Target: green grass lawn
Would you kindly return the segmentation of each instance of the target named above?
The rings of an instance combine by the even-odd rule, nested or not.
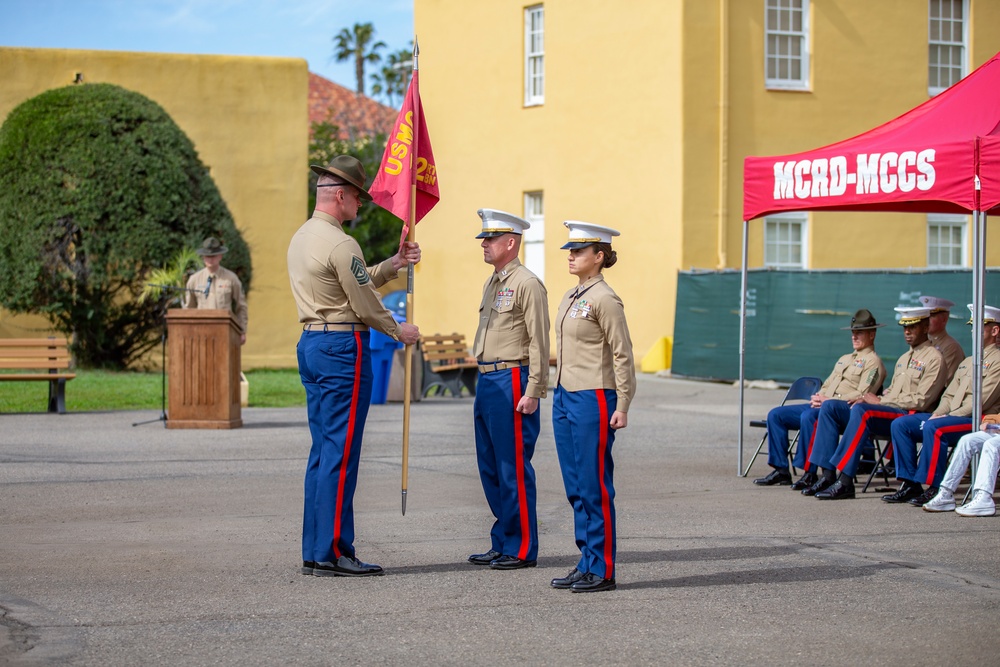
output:
[[[76,370],[76,378],[66,384],[66,403],[68,412],[88,411],[161,409],[161,373],[117,372],[90,370]],[[292,407],[305,405],[305,392],[301,384],[297,369],[279,369],[249,371],[245,373],[249,383],[249,407]],[[45,412],[47,408],[48,382],[0,381],[0,413]]]

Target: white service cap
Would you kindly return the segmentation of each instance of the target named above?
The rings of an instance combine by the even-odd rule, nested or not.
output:
[[[520,235],[530,227],[530,223],[519,217],[509,213],[493,209],[482,208],[476,212],[482,220],[482,231],[475,238],[490,238],[509,233]]]
[[[930,309],[931,313],[944,312],[950,311],[955,305],[955,303],[949,300],[932,296],[921,296],[919,299],[922,305],[926,308]]]
[[[569,230],[569,239],[560,249],[579,249],[595,243],[603,243],[610,244],[613,237],[621,235],[618,231],[605,226],[587,222],[568,220],[563,223]]]
[[[931,313],[930,308],[914,307],[897,307],[893,309],[901,316],[897,324],[904,326],[909,326],[929,317]]]

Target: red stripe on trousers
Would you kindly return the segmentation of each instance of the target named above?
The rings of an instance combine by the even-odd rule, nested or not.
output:
[[[341,530],[341,515],[344,491],[356,420],[356,414],[361,381],[362,363],[362,346],[360,332],[354,331],[357,352],[354,370],[354,379],[344,451],[338,483],[337,498],[335,510],[332,546],[335,558],[339,558],[342,554],[339,548],[339,541]]]
[[[604,538],[605,542],[604,557],[606,568],[605,579],[610,579],[614,577],[614,565],[612,551],[612,544],[613,540],[609,496],[605,482],[605,458],[607,446],[607,430],[609,426],[609,420],[606,399],[603,390],[597,389],[596,394],[599,411],[599,440],[598,463],[599,480],[601,491],[601,503],[604,522]]]
[[[810,460],[816,435],[818,423],[818,419],[816,424],[814,424],[813,431],[808,444],[806,456],[806,461],[802,471],[808,472],[811,465]]]
[[[970,424],[957,424],[936,429],[932,448],[930,464],[928,470],[928,475],[925,483],[929,485],[933,484],[935,473],[939,460],[940,442],[943,435],[948,433],[963,432],[970,433],[972,429],[971,421]]]
[[[519,515],[521,530],[521,544],[518,556],[522,560],[527,557],[530,541],[526,494],[524,479],[524,459],[522,425],[522,415],[517,409],[521,397],[520,378],[520,368],[515,366],[512,370],[512,382],[514,413],[514,428],[516,469]]]
[[[835,467],[841,471],[851,459],[861,439],[861,434],[867,430],[867,424],[870,419],[877,418],[894,419],[904,415],[896,412],[881,412],[877,410],[871,410],[865,412],[862,417],[860,426],[856,431],[849,447],[840,461]]]

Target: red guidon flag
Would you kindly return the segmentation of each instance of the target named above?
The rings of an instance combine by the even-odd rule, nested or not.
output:
[[[409,230],[412,186],[416,185],[415,225],[439,202],[439,192],[436,168],[418,89],[418,71],[414,71],[404,102],[388,141],[379,169],[369,190],[374,202],[403,221],[402,240],[406,238]]]

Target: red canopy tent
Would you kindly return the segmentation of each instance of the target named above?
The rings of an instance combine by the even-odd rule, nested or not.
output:
[[[740,413],[738,473],[742,468],[747,269],[747,241],[749,221],[776,212],[810,210],[857,210],[870,211],[972,213],[974,222],[973,277],[974,326],[982,327],[985,221],[987,212],[1000,212],[1000,53],[955,85],[899,117],[855,137],[817,149],[790,155],[766,157],[746,157],[744,164],[744,209],[740,344]],[[974,336],[974,396],[981,394],[982,341]],[[974,419],[979,420],[978,400]]]

